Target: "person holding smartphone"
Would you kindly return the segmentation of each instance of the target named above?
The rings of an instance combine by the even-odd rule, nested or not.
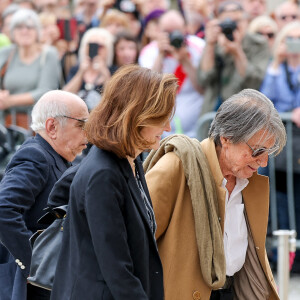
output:
[[[85,100],[90,110],[100,102],[100,93],[104,83],[110,78],[113,71],[112,65],[113,57],[113,35],[108,30],[101,28],[91,28],[83,36],[79,50],[79,63],[71,69],[67,79],[67,83],[63,88],[63,90],[78,94],[78,95]]]
[[[274,43],[273,59],[270,63],[268,68],[262,85],[260,89],[266,96],[272,100],[276,109],[280,112],[291,112],[293,124],[293,156],[294,178],[294,183],[300,182],[300,170],[298,162],[299,158],[300,130],[300,21],[294,21],[284,26],[278,33]],[[278,220],[280,229],[285,229],[289,228],[289,221],[287,203],[286,174],[286,158],[285,154],[277,159],[275,164],[276,170],[277,196],[278,210]],[[296,231],[300,233],[300,188],[299,184],[294,184],[294,188],[296,225]],[[292,272],[300,273],[300,252],[298,249],[293,267]]]

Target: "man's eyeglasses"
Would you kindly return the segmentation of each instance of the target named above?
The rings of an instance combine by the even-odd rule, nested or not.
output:
[[[64,115],[62,117],[75,120],[81,122],[82,123],[86,123],[87,119],[80,119],[68,116]]]
[[[278,150],[278,146],[269,149],[264,147],[256,149],[254,149],[246,142],[245,142],[250,149],[251,149],[252,153],[252,157],[257,157],[265,153],[266,152],[267,152],[269,156],[273,154]]]
[[[63,117],[69,119],[75,120],[79,122],[80,123],[80,127],[83,131],[84,129],[85,124],[87,120],[88,119],[80,119],[64,115],[60,116],[57,117]]]

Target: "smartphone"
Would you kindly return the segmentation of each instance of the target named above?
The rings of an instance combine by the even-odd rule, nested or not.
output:
[[[96,56],[98,55],[99,44],[95,43],[89,43],[89,57],[92,59]]]
[[[60,39],[63,39],[67,41],[71,41],[75,39],[77,32],[77,20],[74,18],[70,18],[72,19],[58,19],[57,21],[57,25],[59,29],[60,33]]]
[[[287,38],[286,40],[287,52],[290,53],[294,54],[299,53],[300,53],[300,39],[296,38]]]

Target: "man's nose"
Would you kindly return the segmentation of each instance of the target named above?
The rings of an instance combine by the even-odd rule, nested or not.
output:
[[[266,167],[268,164],[268,153],[266,152],[261,155],[259,157],[256,161],[259,166],[262,167]]]

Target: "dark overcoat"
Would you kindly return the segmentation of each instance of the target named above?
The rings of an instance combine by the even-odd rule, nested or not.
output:
[[[0,300],[12,299],[21,300],[26,299],[26,280],[29,274],[31,258],[31,248],[29,240],[30,236],[37,230],[44,227],[37,224],[37,220],[45,213],[43,210],[47,205],[48,196],[55,182],[60,178],[62,174],[67,168],[69,164],[53,149],[47,141],[38,134],[27,140],[13,156],[6,169],[5,174],[0,184],[0,240],[3,245],[0,244]]]
[[[163,279],[162,268],[155,240],[148,221],[145,205],[128,160],[118,158],[115,154],[105,151],[93,146],[86,158],[82,162],[73,180],[70,191],[70,197],[66,220],[64,227],[63,240],[51,295],[51,299],[81,299],[95,299],[116,300],[120,299],[163,300]],[[144,177],[141,161],[136,158],[136,167],[139,172],[146,195],[150,198]]]

